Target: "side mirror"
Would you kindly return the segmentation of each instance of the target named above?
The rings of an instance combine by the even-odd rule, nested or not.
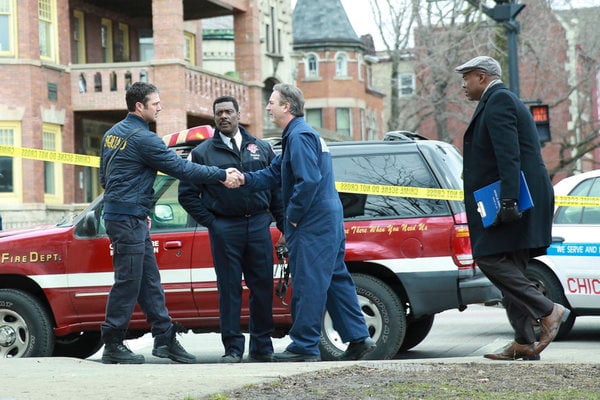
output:
[[[76,230],[76,234],[80,236],[89,237],[93,237],[97,235],[98,229],[97,230],[98,221],[94,210],[89,210],[86,214],[80,223]]]
[[[172,206],[164,204],[160,204],[155,206],[154,211],[154,217],[155,217],[157,221],[162,222],[172,221],[174,218]]]

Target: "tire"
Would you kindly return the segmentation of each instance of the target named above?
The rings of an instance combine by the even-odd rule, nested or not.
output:
[[[25,292],[12,289],[0,289],[0,358],[43,357],[48,357],[52,355],[54,346],[54,339],[53,326],[48,312],[38,299]]]
[[[526,275],[546,297],[554,302],[562,305],[567,308],[571,308],[566,298],[561,284],[554,274],[545,266],[535,263],[530,263],[526,270]],[[563,339],[568,335],[572,328],[576,318],[575,314],[572,311],[571,313],[565,322],[561,324],[556,337],[555,340]],[[537,322],[535,322],[536,328],[536,334],[539,335],[539,329],[537,329]]]
[[[60,357],[71,357],[84,359],[90,357],[100,350],[103,344],[101,340],[101,336],[100,332],[82,332],[62,337],[56,337],[53,356]]]
[[[403,342],[399,350],[400,353],[405,352],[411,349],[421,343],[427,336],[431,330],[434,322],[435,316],[434,314],[430,315],[427,315],[416,320],[408,324]]]
[[[396,355],[404,339],[406,327],[406,315],[405,310],[397,295],[384,283],[379,279],[363,274],[353,274],[353,279],[355,283],[359,303],[367,324],[370,335],[376,342],[377,348],[366,356],[365,359],[391,359]],[[325,313],[320,343],[321,358],[326,361],[337,360],[347,347],[347,343],[343,343],[333,324],[329,314]]]

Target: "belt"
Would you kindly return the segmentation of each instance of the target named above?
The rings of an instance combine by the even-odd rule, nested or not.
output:
[[[254,216],[261,215],[267,212],[266,210],[259,210],[254,212],[241,215],[227,215],[216,213],[214,214],[221,218],[249,218]]]

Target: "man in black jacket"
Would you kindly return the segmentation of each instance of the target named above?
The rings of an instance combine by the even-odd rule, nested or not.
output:
[[[231,363],[241,362],[246,342],[240,327],[240,316],[242,300],[242,275],[250,291],[249,300],[250,313],[249,330],[250,335],[249,352],[250,360],[259,362],[272,361],[273,351],[271,337],[274,327],[272,314],[273,298],[273,249],[270,226],[274,217],[279,231],[283,232],[283,205],[279,189],[260,191],[253,191],[243,188],[233,191],[222,186],[210,185],[199,185],[189,182],[181,182],[179,189],[179,201],[197,223],[208,227],[219,293],[220,324],[222,340],[226,352],[220,362]],[[224,168],[236,168],[243,172],[260,170],[268,166],[275,155],[269,143],[251,136],[239,123],[240,114],[237,100],[229,96],[216,98],[213,104],[216,129],[214,137],[198,145],[191,153],[191,160],[196,163]]]
[[[150,235],[149,213],[153,205],[153,186],[158,170],[179,179],[188,179],[197,183],[222,183],[231,189],[239,186],[235,169],[226,170],[194,164],[180,158],[175,152],[168,148],[158,136],[148,128],[148,124],[154,121],[161,110],[159,91],[153,84],[138,82],[132,85],[126,94],[128,116],[105,133],[102,144],[99,176],[101,184],[104,189],[104,213],[105,227],[113,248],[114,283],[108,297],[105,320],[101,326],[101,334],[105,347],[102,357],[102,363],[140,364],[144,362],[144,356],[132,353],[123,343],[135,304],[139,304],[149,323],[154,341],[153,355],[183,363],[195,363],[195,357],[184,350],[175,337],[180,325],[173,324],[165,304],[165,297]]]
[[[551,241],[551,232],[554,203],[553,189],[542,158],[536,127],[530,112],[520,99],[505,87],[500,79],[501,67],[495,59],[485,56],[478,56],[454,69],[463,77],[463,88],[468,99],[479,102],[464,136],[464,148],[463,169],[465,201],[473,255],[479,267],[485,274],[502,292],[504,305],[510,322],[515,332],[514,341],[499,353],[485,354],[486,358],[498,360],[539,359],[539,354],[555,337],[561,322],[568,317],[569,311],[559,304],[555,304],[541,293],[524,274],[530,258],[544,254]],[[485,229],[472,192],[498,180],[500,181],[501,205],[492,226]],[[534,207],[523,212],[520,211],[517,202],[519,195],[521,170],[528,183]],[[537,345],[532,322],[539,319],[541,332]]]

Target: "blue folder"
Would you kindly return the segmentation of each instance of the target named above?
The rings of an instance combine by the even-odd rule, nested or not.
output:
[[[477,209],[481,216],[483,225],[486,228],[492,225],[501,206],[500,189],[500,182],[499,180],[480,189],[476,190],[473,194],[477,205]],[[533,207],[534,205],[525,177],[522,171],[520,173],[520,186],[519,197],[517,201],[518,209],[522,212]]]

